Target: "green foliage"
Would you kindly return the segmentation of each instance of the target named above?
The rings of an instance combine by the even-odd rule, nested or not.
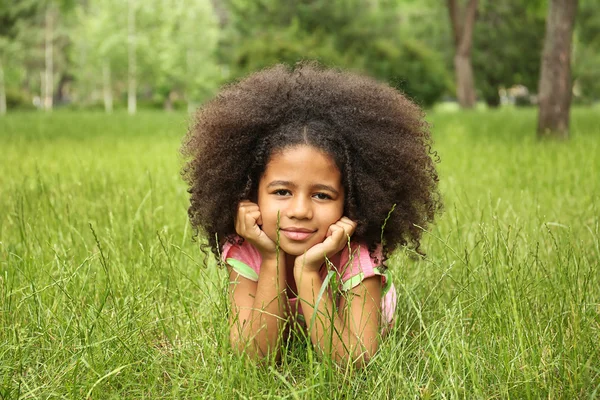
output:
[[[474,45],[472,53],[472,60],[477,90],[489,106],[498,106],[500,101],[498,91],[501,86],[507,88],[515,85],[522,85],[528,88],[530,92],[537,92],[539,77],[541,57],[545,31],[545,16],[539,5],[534,2],[529,3],[518,0],[493,1],[482,1],[474,32]]]
[[[7,37],[14,38],[17,34],[19,21],[28,20],[35,18],[35,16],[39,14],[42,4],[36,0],[3,0],[0,4],[0,37]]]
[[[401,11],[395,1],[372,2],[365,0],[306,0],[282,3],[271,0],[248,2],[230,0],[232,23],[225,39],[225,50],[221,53],[225,63],[234,65],[233,78],[276,63],[293,64],[302,59],[315,59],[328,66],[334,66],[361,71],[393,84],[424,106],[430,106],[451,88],[450,76],[440,55],[423,41],[401,34]]]
[[[440,55],[429,48],[421,41],[414,39],[407,39],[398,44],[385,39],[380,39],[373,42],[370,47],[365,53],[366,63],[365,69],[380,78],[390,81],[391,85],[399,89],[425,107],[431,107],[444,94],[452,90],[453,85],[451,75],[445,67],[443,59]]]
[[[154,82],[155,91],[167,100],[176,92],[179,96],[190,102],[200,102],[213,93],[220,82],[220,74],[216,65],[215,54],[219,33],[212,7],[209,0],[187,0],[178,2],[164,1],[156,1],[155,10],[146,17],[151,29],[142,30],[147,32],[147,39],[144,43],[143,58],[147,75],[139,77],[148,82]],[[145,4],[140,10],[148,9]]]
[[[581,103],[589,103],[600,100],[600,16],[597,3],[589,1],[580,2],[576,24],[574,43],[573,72],[575,79],[575,101]]]
[[[286,63],[292,65],[299,61],[308,59],[319,60],[323,65],[338,66],[344,63],[342,55],[338,53],[332,42],[332,38],[316,33],[310,33],[300,30],[297,19],[294,19],[289,26],[280,28],[269,27],[251,36],[237,47],[232,59],[240,74],[258,70],[279,63]]]
[[[32,101],[31,97],[24,92],[15,88],[9,88],[6,92],[6,103],[8,109],[18,109],[23,110],[28,109],[30,110],[35,108]]]

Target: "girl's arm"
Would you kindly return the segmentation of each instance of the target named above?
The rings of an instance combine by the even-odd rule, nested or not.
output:
[[[238,212],[235,223],[236,231],[239,235],[249,241],[261,254],[262,261],[257,283],[241,276],[231,269],[230,274],[230,284],[229,288],[231,309],[230,326],[230,342],[233,347],[245,352],[254,358],[264,358],[278,348],[281,327],[287,304],[286,298],[285,258],[283,252],[278,252],[275,243],[260,229],[261,215],[258,205],[249,201],[241,201],[238,207]]]
[[[253,358],[263,358],[279,348],[280,333],[287,303],[285,288],[284,259],[280,260],[279,267],[276,259],[267,259],[262,262],[257,283],[241,276],[230,267],[230,278],[229,295],[231,308],[230,323],[230,342],[233,348],[246,353]]]
[[[378,349],[378,337],[380,325],[381,305],[381,277],[375,276],[365,279],[361,284],[346,292],[347,300],[343,298],[337,311],[327,289],[323,291],[322,298],[318,299],[323,283],[318,271],[304,270],[296,279],[300,299],[304,316],[310,331],[311,340],[317,349],[323,353],[329,355],[337,362],[343,365],[349,361],[360,367],[365,366]]]
[[[359,285],[347,292],[348,298],[340,303],[340,309],[336,310],[327,290],[323,290],[322,298],[318,297],[323,285],[319,270],[324,261],[324,256],[330,256],[337,253],[345,246],[356,227],[356,223],[343,216],[339,221],[330,226],[327,238],[321,243],[314,246],[303,255],[296,258],[294,268],[294,275],[304,316],[310,331],[311,339],[315,347],[341,364],[350,361],[359,366],[364,366],[377,350],[381,307],[381,277],[367,278]]]

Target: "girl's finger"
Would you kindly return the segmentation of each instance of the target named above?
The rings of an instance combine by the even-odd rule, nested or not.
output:
[[[253,211],[248,211],[241,207],[238,213],[238,218],[236,218],[235,225],[236,231],[240,236],[245,237],[247,232],[254,226],[257,224],[256,221],[260,216],[260,212],[258,209]]]
[[[257,225],[257,221],[260,217],[260,211],[256,210],[257,211],[246,212],[244,220],[246,229],[247,228],[251,228],[256,225]]]
[[[326,236],[326,238],[331,236],[333,232],[332,229],[332,224],[328,229],[325,238]]]
[[[357,225],[350,220],[348,218],[347,221],[340,220],[335,224],[337,225],[346,232],[347,235],[350,236],[352,235]]]
[[[342,229],[344,229],[336,223],[335,223],[331,225],[330,225],[328,229],[328,236],[330,236],[336,232]]]
[[[240,203],[238,207],[238,212],[241,212],[258,210],[259,208],[257,204],[249,202],[245,202],[247,203]]]
[[[350,224],[356,225],[356,222],[345,216],[344,216],[339,220]]]
[[[333,232],[331,238],[332,238],[335,245],[335,249],[333,250],[339,250],[340,246],[344,246],[343,245],[347,240],[347,236],[344,229],[337,227]]]
[[[245,201],[243,201],[239,203],[236,218],[236,227],[238,221],[243,220],[246,213],[259,210],[258,206],[254,203],[249,202]]]

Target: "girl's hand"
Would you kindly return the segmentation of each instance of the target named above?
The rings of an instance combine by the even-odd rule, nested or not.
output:
[[[276,245],[262,230],[259,225],[262,225],[261,213],[257,204],[246,200],[240,202],[237,215],[235,222],[235,227],[237,234],[250,242],[260,252],[264,259],[266,257],[275,256],[276,252]]]
[[[325,257],[330,257],[336,254],[348,245],[349,238],[355,231],[357,224],[353,221],[346,217],[343,217],[329,227],[325,240],[321,243],[317,244],[306,251],[303,255],[300,255],[295,259],[294,272],[309,271],[318,271],[325,260]]]

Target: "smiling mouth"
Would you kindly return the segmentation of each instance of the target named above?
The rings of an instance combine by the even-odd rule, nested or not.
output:
[[[299,229],[290,228],[286,229],[281,229],[280,232],[289,239],[296,241],[302,241],[307,239],[315,233],[315,231],[313,231],[306,229]]]

